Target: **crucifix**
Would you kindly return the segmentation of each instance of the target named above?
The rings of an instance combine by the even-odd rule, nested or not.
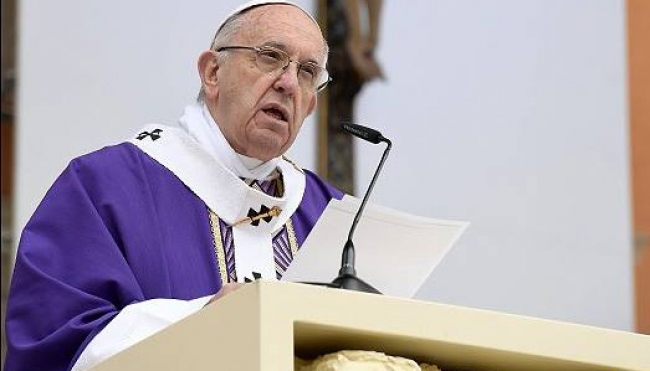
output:
[[[354,178],[354,151],[352,138],[338,127],[343,122],[354,123],[354,100],[366,82],[383,78],[381,69],[374,56],[378,40],[379,18],[382,0],[319,0],[318,14],[320,23],[330,48],[328,69],[333,79],[321,98],[319,114],[318,165],[319,173],[334,185],[345,193],[354,194],[355,183]]]

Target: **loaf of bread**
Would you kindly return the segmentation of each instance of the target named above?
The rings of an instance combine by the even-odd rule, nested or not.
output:
[[[441,371],[438,367],[430,365],[419,365],[414,361],[406,358],[394,356],[390,356],[380,352],[371,351],[349,350],[346,350],[320,356],[311,362],[306,362],[302,361],[298,367],[298,363],[295,371]]]

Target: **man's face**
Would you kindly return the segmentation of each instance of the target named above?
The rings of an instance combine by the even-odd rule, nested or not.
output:
[[[265,161],[285,153],[294,141],[305,118],[314,110],[316,103],[316,92],[301,87],[298,82],[296,64],[292,63],[286,70],[268,73],[260,71],[255,64],[255,52],[246,50],[221,51],[228,54],[216,68],[214,85],[210,87],[204,83],[206,104],[225,137],[236,152]],[[321,64],[324,58],[324,47],[320,31],[310,18],[299,9],[289,5],[271,5],[252,9],[243,17],[248,17],[248,22],[233,38],[229,46],[272,46],[287,52],[291,59],[300,62],[315,61]]]

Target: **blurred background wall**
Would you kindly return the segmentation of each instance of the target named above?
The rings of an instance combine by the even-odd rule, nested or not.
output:
[[[375,201],[418,214],[471,221],[472,225],[419,293],[420,298],[622,329],[633,329],[633,257],[630,194],[625,7],[624,1],[558,0],[503,1],[456,0],[452,1],[385,2],[379,58],[383,63],[388,82],[369,87],[358,100],[359,121],[378,127],[396,143],[376,193]],[[357,167],[362,179],[370,178],[379,150],[358,142],[359,160]]]
[[[472,226],[417,295],[423,299],[627,330],[636,330],[635,317],[650,306],[638,307],[649,286],[634,285],[635,262],[647,262],[648,204],[648,154],[649,130],[648,37],[649,3],[641,0],[443,0],[403,2],[384,0],[378,58],[388,79],[366,85],[357,102],[357,121],[379,129],[396,144],[371,201],[421,215],[471,221]],[[55,2],[20,0],[16,17],[10,18],[17,0],[2,0],[3,34],[2,178],[3,182],[3,298],[11,260],[11,251],[23,226],[53,180],[73,157],[124,139],[145,124],[155,122],[174,123],[185,105],[194,101],[199,85],[195,63],[197,55],[208,46],[216,27],[231,8],[243,1],[93,1],[63,0]],[[290,155],[306,168],[316,168],[317,119],[310,117]],[[363,191],[379,158],[380,150],[365,143],[356,143],[357,194]],[[18,19],[17,105],[13,108],[13,50],[5,48],[5,40],[16,40],[10,24]],[[309,9],[316,9],[316,1],[297,1]],[[15,173],[11,169],[13,152],[16,156]],[[4,210],[13,201],[13,215]],[[649,276],[636,275],[645,283]],[[628,26],[631,50],[627,48]]]
[[[13,196],[14,168],[14,148],[15,108],[15,76],[17,33],[16,0],[1,0],[0,7],[1,49],[1,70],[0,83],[1,97],[0,102],[1,114],[0,125],[1,179],[0,184],[1,212],[0,225],[1,267],[0,314],[1,327],[0,368],[4,369],[5,343],[5,310],[8,291],[9,278],[12,270],[14,244],[12,237]]]

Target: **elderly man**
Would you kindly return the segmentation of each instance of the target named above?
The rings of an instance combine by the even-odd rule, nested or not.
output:
[[[276,1],[250,3],[234,11],[218,30],[210,50],[199,55],[198,66],[202,87],[198,103],[186,109],[178,127],[150,125],[129,141],[75,159],[53,185],[24,230],[19,247],[7,315],[8,352],[6,370],[83,370],[194,312],[253,276],[269,279],[279,279],[330,200],[343,195],[308,171],[302,170],[282,156],[295,139],[305,118],[315,110],[318,93],[330,80],[324,68],[327,57],[327,46],[315,20],[295,4]]]

